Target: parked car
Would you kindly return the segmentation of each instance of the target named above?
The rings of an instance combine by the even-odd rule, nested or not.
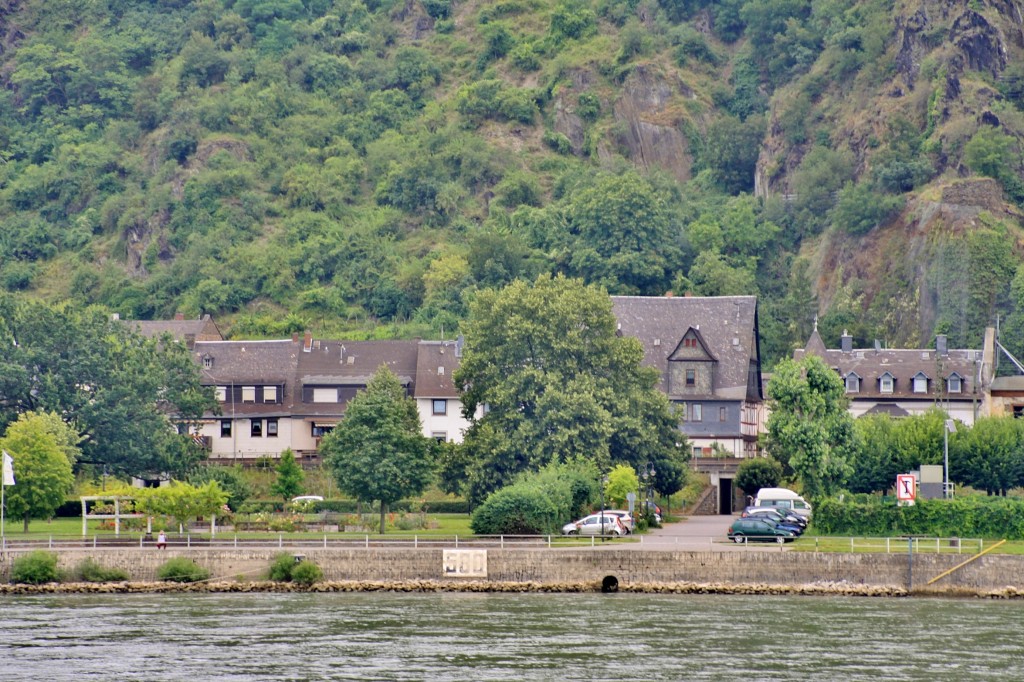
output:
[[[746,518],[763,518],[771,520],[781,527],[794,531],[797,535],[802,534],[806,527],[806,522],[801,518],[776,508],[754,507],[748,507],[741,513],[741,517]]]
[[[321,496],[317,495],[304,495],[292,498],[291,502],[296,503],[321,502],[325,499]]]
[[[783,508],[808,518],[812,515],[812,507],[803,497],[791,490],[783,488],[762,488],[758,492],[754,502],[754,506]]]
[[[566,535],[624,535],[628,533],[618,516],[607,513],[603,514],[599,512],[587,516],[579,520],[565,525],[562,529],[562,533]]]
[[[605,510],[604,514],[608,515],[609,514],[617,516],[625,529],[627,534],[631,534],[635,529],[635,521],[632,515],[629,511],[621,510]]]
[[[729,539],[737,543],[742,543],[750,541],[774,541],[779,543],[788,542],[794,540],[796,535],[793,531],[782,528],[768,519],[753,517],[740,518],[735,520],[730,526],[727,532]]]

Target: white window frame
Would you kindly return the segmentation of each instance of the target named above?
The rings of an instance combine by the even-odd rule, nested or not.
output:
[[[890,373],[885,373],[879,379],[879,392],[885,394],[892,394],[894,391],[894,385],[895,381],[893,377]]]
[[[918,373],[913,378],[913,384],[912,389],[915,394],[923,394],[927,393],[928,378],[922,373]]]
[[[959,394],[963,392],[963,379],[959,375],[954,373],[947,378],[947,392]],[[955,383],[955,389],[954,386],[954,381]]]
[[[242,403],[256,403],[256,386],[242,386]]]
[[[845,379],[845,385],[846,393],[860,393],[860,377],[853,373],[849,373]]]
[[[278,386],[264,386],[263,391],[263,399],[264,403],[277,403]]]
[[[216,386],[216,399],[220,402],[227,402],[227,396],[228,386]]]

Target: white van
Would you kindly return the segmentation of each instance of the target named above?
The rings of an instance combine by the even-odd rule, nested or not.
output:
[[[766,507],[776,507],[788,509],[804,517],[811,517],[812,507],[806,500],[794,491],[783,488],[762,488],[758,492],[753,506]]]

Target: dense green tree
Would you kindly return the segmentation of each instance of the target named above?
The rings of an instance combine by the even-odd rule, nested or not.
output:
[[[755,496],[758,490],[765,488],[777,487],[782,480],[783,469],[780,463],[770,458],[752,458],[741,461],[734,479],[734,484],[742,490],[747,496]]]
[[[112,474],[147,475],[187,471],[203,454],[189,438],[187,424],[218,407],[211,390],[200,385],[198,371],[185,345],[169,340],[144,339],[133,332],[128,324],[114,320],[97,309],[83,311],[0,297],[0,399],[0,418],[7,424],[20,412],[33,410],[55,412],[81,434],[82,463],[107,466]],[[181,433],[176,433],[167,414],[182,421]]]
[[[280,497],[286,502],[292,498],[299,495],[303,492],[303,483],[305,476],[301,466],[297,463],[294,453],[290,448],[286,448],[281,454],[279,461],[275,469],[276,477],[270,488],[270,492]]]
[[[254,495],[253,487],[246,479],[240,466],[223,466],[210,465],[197,468],[188,475],[188,483],[194,486],[199,486],[211,481],[216,481],[220,488],[228,495],[226,503],[232,511],[238,511],[242,503]]]
[[[333,472],[340,489],[362,502],[380,501],[380,534],[385,532],[387,507],[407,496],[420,493],[432,480],[435,462],[429,440],[422,436],[420,421],[415,400],[408,396],[400,380],[383,365],[371,378],[365,391],[360,392],[347,404],[345,417],[331,433],[324,437],[320,448]]]
[[[958,431],[950,436],[949,449],[950,479],[955,482],[985,491],[990,495],[1006,495],[1009,490],[1024,485],[1024,422],[1010,417],[986,417],[978,419],[970,429],[958,427]]]
[[[0,448],[13,458],[15,485],[6,487],[5,496],[8,513],[12,518],[22,518],[26,534],[31,519],[51,518],[57,509],[65,500],[73,485],[72,465],[62,450],[58,438],[51,433],[52,425],[46,416],[28,413],[20,416],[18,420],[9,424],[4,435],[0,440]]]
[[[848,401],[842,379],[818,357],[811,355],[800,361],[783,360],[776,368],[768,385],[768,405],[770,413],[767,423],[769,453],[794,472],[806,494],[816,498],[832,494],[844,484],[850,472],[850,461],[856,451],[857,443],[852,418],[846,409]]]
[[[519,472],[535,470],[554,462],[587,461],[605,469],[612,463],[640,464],[649,460],[666,473],[664,485],[683,484],[668,473],[685,461],[688,447],[665,397],[656,390],[656,371],[639,365],[644,352],[636,339],[616,337],[610,300],[604,291],[576,280],[542,275],[533,284],[517,281],[500,291],[486,290],[475,296],[464,331],[466,344],[461,365],[454,382],[463,387],[464,415],[473,419],[479,406],[487,406],[485,416],[474,420],[465,437],[468,493],[476,501],[506,484]]]
[[[851,464],[851,473],[847,483],[849,490],[856,493],[884,492],[895,485],[896,475],[908,471],[903,468],[893,453],[897,423],[887,415],[864,415],[855,420],[858,447]]]

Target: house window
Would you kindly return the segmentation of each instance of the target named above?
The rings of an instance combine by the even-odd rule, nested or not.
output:
[[[702,421],[702,405],[698,403],[695,403],[690,405],[690,421],[698,422]]]
[[[847,393],[859,393],[860,379],[858,375],[852,373],[847,376],[845,380],[846,390]]]
[[[928,379],[923,373],[919,373],[913,377],[913,393],[927,393],[927,387]]]
[[[203,355],[203,365],[204,369],[213,369],[213,358],[208,355]]]
[[[333,430],[334,426],[326,424],[312,424],[312,436],[315,438],[319,438],[329,433]]]
[[[439,443],[445,443],[447,440],[447,432],[432,432],[430,437],[434,440]]]
[[[686,386],[695,386],[695,369],[686,369]]]
[[[447,415],[447,399],[434,399],[432,402],[432,415]]]
[[[955,373],[948,378],[947,383],[947,391],[950,393],[962,393],[962,380],[960,376]]]
[[[247,402],[254,403],[256,399],[256,386],[242,386],[242,401],[243,403]]]
[[[702,447],[698,446],[693,446],[692,451],[693,449],[693,456],[696,457],[701,457],[703,453]]]
[[[227,386],[216,386],[216,399],[220,402],[227,402]]]
[[[263,398],[265,403],[277,403],[277,386],[265,386],[263,389]]]
[[[278,419],[274,418],[272,419],[267,419],[266,430],[267,437],[278,437]]]
[[[228,419],[225,419],[220,421],[220,434],[222,438],[230,438],[232,434],[232,421]]]
[[[333,388],[313,388],[313,403],[338,403],[338,393],[337,389],[332,387]]]
[[[719,406],[719,421],[724,423],[727,419],[727,408],[723,406]]]
[[[894,382],[893,378],[890,374],[886,373],[880,379],[880,393],[892,394],[894,386]]]
[[[251,422],[250,435],[255,438],[262,437],[262,419],[251,419],[250,422]]]

